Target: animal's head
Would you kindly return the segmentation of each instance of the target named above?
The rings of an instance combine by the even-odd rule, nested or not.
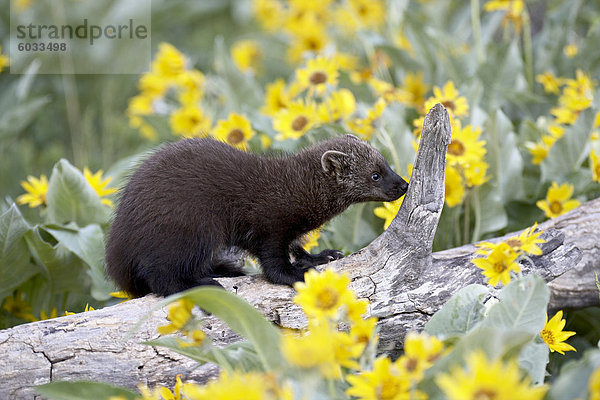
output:
[[[376,149],[352,135],[346,135],[326,142],[328,146],[322,154],[320,162],[325,173],[335,177],[338,184],[344,187],[346,191],[352,198],[352,202],[375,201],[392,201],[397,199],[407,192],[408,183],[393,171],[383,156]]]

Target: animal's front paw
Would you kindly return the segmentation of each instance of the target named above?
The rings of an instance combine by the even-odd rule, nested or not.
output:
[[[340,259],[344,257],[344,255],[341,251],[333,249],[326,249],[319,253],[318,256],[321,260],[328,260],[322,263],[325,263],[329,262],[331,261]]]

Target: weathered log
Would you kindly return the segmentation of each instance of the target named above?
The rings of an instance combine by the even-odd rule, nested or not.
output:
[[[419,151],[414,167],[409,189],[398,215],[387,230],[366,248],[341,260],[331,263],[330,267],[348,274],[352,280],[352,287],[360,297],[370,299],[370,314],[379,317],[381,351],[391,353],[400,349],[406,332],[421,329],[430,316],[454,293],[470,283],[484,283],[481,273],[471,262],[475,248],[471,245],[432,254],[431,249],[444,198],[444,168],[446,148],[450,140],[450,127],[446,111],[438,104],[426,117]],[[23,325],[0,332],[0,353],[6,361],[0,365],[0,398],[28,399],[35,397],[31,386],[55,380],[97,380],[134,388],[138,383],[173,386],[176,374],[181,373],[186,379],[202,382],[217,373],[215,365],[205,365],[199,368],[195,363],[170,351],[145,345],[139,343],[157,337],[156,327],[166,323],[164,309],[156,311],[132,335],[129,330],[161,300],[153,296],[147,296],[100,310]],[[593,269],[598,269],[600,262],[600,231],[596,227],[600,221],[600,199],[589,202],[568,214],[540,225],[548,242],[542,245],[543,255],[533,258],[533,264],[524,265],[523,270],[539,273],[549,282],[552,290],[552,306],[566,308],[599,303],[597,294],[593,289]],[[292,288],[269,284],[259,276],[219,279],[225,288],[235,292],[259,309],[273,322],[283,327],[302,328],[307,323],[299,307],[290,302],[295,292]],[[216,318],[207,318],[206,331],[216,344],[227,344],[240,339]]]

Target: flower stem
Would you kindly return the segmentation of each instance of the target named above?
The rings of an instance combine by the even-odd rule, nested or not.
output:
[[[534,81],[533,53],[531,33],[531,27],[529,15],[526,7],[523,12],[523,48],[525,67],[525,74],[528,85],[530,91],[533,91]]]
[[[473,39],[474,41],[476,53],[476,57],[478,64],[483,63],[484,59],[484,55],[483,46],[481,40],[481,34],[480,13],[479,0],[471,0],[470,5],[471,3],[471,19]]]

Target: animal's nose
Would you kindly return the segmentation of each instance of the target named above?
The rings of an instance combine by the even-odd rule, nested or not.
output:
[[[408,187],[408,183],[402,179],[400,183],[400,189],[405,192],[407,191]]]

